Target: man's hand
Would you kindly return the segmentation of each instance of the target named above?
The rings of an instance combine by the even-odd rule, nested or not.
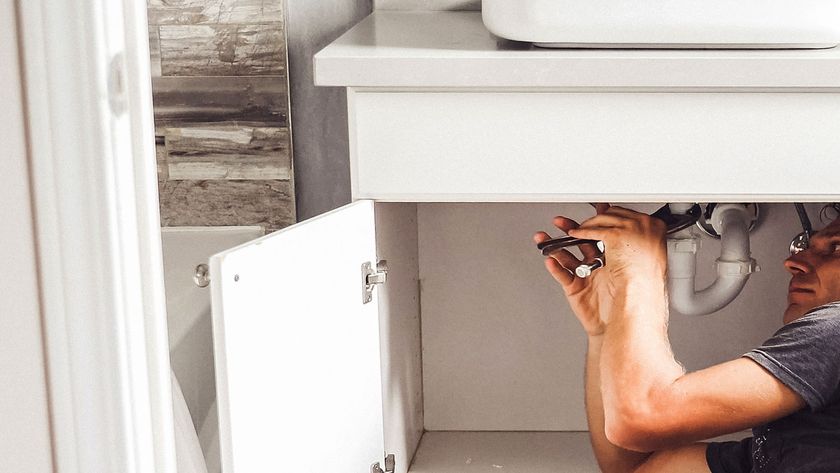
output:
[[[590,337],[603,335],[605,327],[603,314],[609,306],[610,290],[607,286],[609,278],[605,275],[598,273],[603,270],[596,270],[588,279],[575,276],[574,269],[583,262],[565,249],[561,249],[552,253],[545,261],[546,269],[562,287],[573,311]],[[562,216],[554,217],[554,225],[559,229],[567,233],[579,226],[578,222]],[[591,262],[600,252],[593,244],[579,246],[586,262]],[[534,240],[537,244],[551,238],[546,232],[537,232],[534,236]],[[609,208],[609,204],[598,204],[596,212],[601,213]]]
[[[615,295],[615,288],[626,288],[634,281],[646,281],[660,283],[664,280],[667,266],[667,254],[665,241],[666,225],[662,220],[624,208],[607,206],[602,212],[584,222],[577,228],[573,228],[568,231],[569,235],[578,238],[600,240],[604,243],[607,262],[605,268],[610,280],[609,285]]]

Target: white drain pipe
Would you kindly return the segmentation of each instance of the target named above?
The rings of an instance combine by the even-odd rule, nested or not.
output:
[[[711,223],[716,232],[721,236],[721,255],[716,261],[717,278],[710,286],[699,291],[695,290],[696,254],[700,240],[686,229],[668,238],[668,263],[669,297],[671,307],[678,312],[688,315],[703,315],[712,313],[724,307],[737,297],[752,272],[760,270],[755,260],[750,257],[749,229],[752,219],[743,204],[719,204],[714,209],[711,216]],[[672,213],[685,213],[692,204],[670,204]]]

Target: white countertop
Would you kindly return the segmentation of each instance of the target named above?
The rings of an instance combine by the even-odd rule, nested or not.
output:
[[[493,88],[660,89],[777,90],[781,89],[840,90],[840,48],[816,50],[558,50],[536,48],[528,43],[513,42],[494,37],[483,25],[480,12],[414,12],[376,11],[314,56],[315,84],[322,86],[397,88]]]

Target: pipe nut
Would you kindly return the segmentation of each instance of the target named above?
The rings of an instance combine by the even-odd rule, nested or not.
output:
[[[698,238],[694,237],[690,238],[669,238],[667,241],[667,249],[669,253],[687,253],[696,254],[699,247],[698,242]]]
[[[751,259],[748,261],[727,261],[718,259],[716,262],[717,273],[721,276],[735,277],[739,277],[751,274],[751,273],[760,271],[760,268],[755,259]]]

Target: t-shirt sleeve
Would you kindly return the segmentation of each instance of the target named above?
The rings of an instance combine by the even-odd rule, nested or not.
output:
[[[799,319],[784,326],[761,346],[743,355],[759,364],[783,383],[801,396],[813,412],[819,410],[837,398],[840,381],[840,301],[815,309]]]
[[[752,437],[737,442],[733,441],[725,442],[712,442],[707,445],[706,456],[707,465],[712,473],[749,473],[752,469],[752,456],[751,452],[752,444]]]

